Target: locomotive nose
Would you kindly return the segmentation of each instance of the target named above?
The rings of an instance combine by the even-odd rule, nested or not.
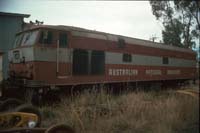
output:
[[[33,79],[33,65],[29,63],[23,63],[15,64],[11,63],[9,66],[9,73],[10,77],[21,78],[29,79]]]
[[[32,73],[33,69],[33,65],[32,62],[27,59],[31,57],[32,49],[33,48],[19,48],[21,49],[16,49],[9,51],[9,63],[10,61],[9,68],[9,75],[12,77],[26,78],[31,79],[33,76],[33,71]],[[29,50],[28,51],[28,52],[25,51]]]

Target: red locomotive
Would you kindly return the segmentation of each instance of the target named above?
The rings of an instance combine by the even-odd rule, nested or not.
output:
[[[183,81],[196,78],[196,53],[189,49],[176,47],[139,39],[90,30],[75,27],[65,26],[58,26],[40,25],[17,34],[15,43],[13,49],[9,51],[9,56],[10,66],[9,70],[10,79],[19,79],[27,86],[44,86],[48,88],[54,87],[71,86],[83,84],[118,83],[127,82],[154,81],[169,81],[174,80],[179,81]]]

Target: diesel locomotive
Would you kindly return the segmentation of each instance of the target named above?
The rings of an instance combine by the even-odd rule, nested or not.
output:
[[[17,34],[13,49],[9,51],[9,80],[16,84],[19,84],[28,87],[35,88],[51,88],[89,84],[106,84],[139,82],[176,81],[184,81],[196,78],[196,54],[193,50],[189,49],[166,45],[160,43],[118,35],[69,26],[38,25]]]

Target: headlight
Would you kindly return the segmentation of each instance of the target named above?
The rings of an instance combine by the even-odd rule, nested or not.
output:
[[[34,121],[29,121],[28,124],[29,129],[30,128],[34,128],[36,126],[36,122]]]

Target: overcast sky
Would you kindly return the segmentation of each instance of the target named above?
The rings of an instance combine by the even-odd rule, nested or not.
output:
[[[26,22],[38,20],[42,21],[46,24],[55,25],[67,25],[80,27],[117,34],[148,40],[153,36],[159,37],[156,41],[162,40],[161,36],[162,24],[158,21],[155,18],[152,14],[150,5],[148,1],[127,1],[123,2],[119,1],[63,1],[60,0],[56,1],[38,1],[34,0],[30,1],[26,0],[0,0],[0,11],[17,13],[30,14],[31,16],[25,20]]]
[[[45,0],[41,1],[37,0],[0,0],[0,12],[9,12],[26,14],[30,14],[31,16],[25,19],[25,22],[33,21],[37,20],[42,21],[46,24],[53,25],[64,25],[80,27],[89,29],[127,36],[148,40],[152,37],[157,37],[156,42],[162,41],[162,34],[161,34],[163,27],[161,22],[157,20],[152,14],[151,7],[148,1],[81,1],[49,0]],[[197,44],[196,48],[199,49],[199,41],[197,40]]]

